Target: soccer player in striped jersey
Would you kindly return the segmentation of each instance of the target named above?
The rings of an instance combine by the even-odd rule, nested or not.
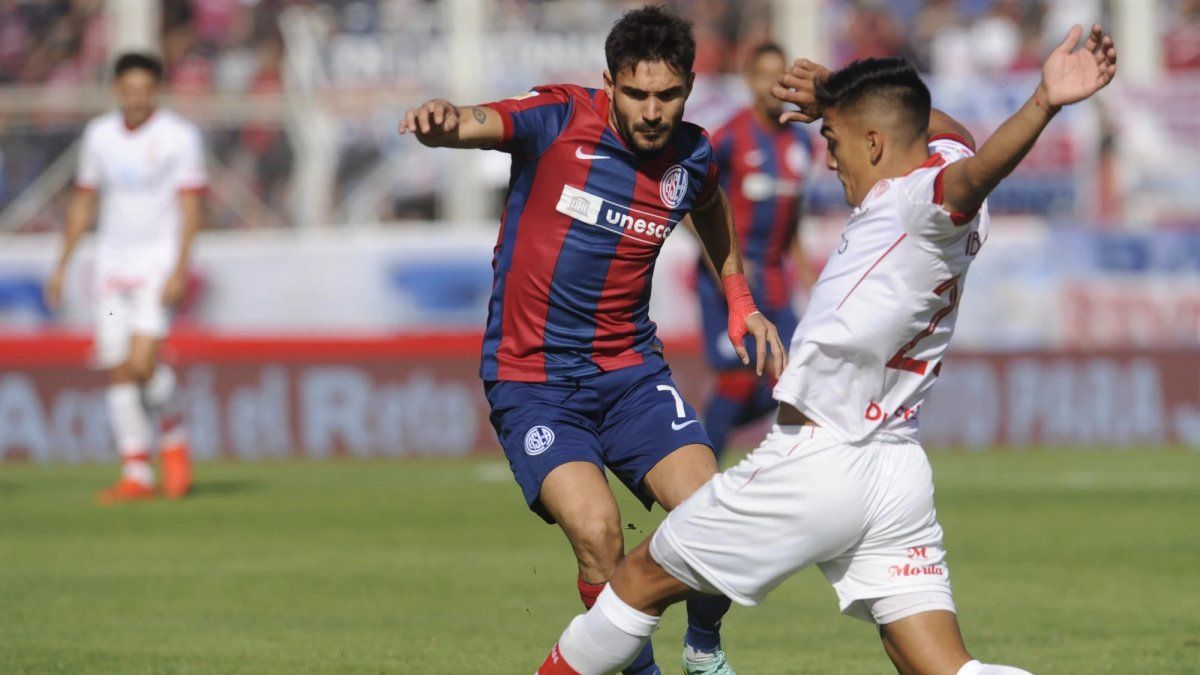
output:
[[[773,86],[788,66],[780,46],[768,42],[753,49],[745,65],[745,79],[754,101],[734,115],[712,138],[722,188],[728,196],[737,229],[750,289],[759,309],[775,325],[785,343],[790,340],[798,321],[792,306],[793,288],[789,258],[797,260],[796,270],[804,287],[811,286],[812,276],[803,259],[798,233],[805,175],[812,159],[812,144],[804,126],[780,123],[783,104],[770,94]],[[704,425],[720,458],[730,432],[774,410],[770,383],[745,368],[730,345],[725,330],[727,307],[718,283],[704,256],[698,263],[697,289],[700,300],[705,355],[716,377],[704,414]]]
[[[756,309],[745,279],[730,210],[720,187],[712,147],[704,129],[681,120],[693,82],[694,42],[689,24],[656,6],[626,12],[606,38],[607,69],[601,90],[572,85],[541,86],[513,99],[465,108],[436,99],[408,112],[400,128],[430,147],[495,148],[512,155],[511,179],[494,256],[495,281],[484,338],[481,371],[494,427],[530,509],[562,528],[577,557],[581,599],[590,608],[624,554],[619,509],[603,472],[606,466],[648,507],[654,502],[673,510],[716,472],[716,457],[700,420],[674,384],[647,307],[655,261],[667,236],[687,214],[721,275],[728,305],[729,338],[745,364],[751,363],[742,342],[748,333],[755,337],[757,371],[762,374],[771,351],[778,375],[783,350],[776,328]],[[683,665],[686,673],[732,674],[720,646],[719,627],[730,600],[709,594],[689,603]],[[647,643],[624,669],[628,673],[659,673]]]
[[[810,305],[792,340],[790,362],[774,391],[780,409],[772,432],[740,464],[716,476],[665,518],[655,534],[628,554],[592,609],[571,622],[537,671],[538,675],[601,675],[614,672],[639,651],[668,606],[695,593],[721,593],[745,605],[756,605],[795,572],[816,564],[834,587],[843,613],[875,624],[887,655],[902,675],[1030,675],[1017,667],[980,663],[966,649],[957,619],[929,464],[918,438],[919,409],[937,377],[953,332],[964,275],[988,235],[987,196],[1022,160],[1061,107],[1093,96],[1115,77],[1117,54],[1113,43],[1097,24],[1079,49],[1082,27],[1075,26],[1042,66],[1042,80],[1027,101],[975,151],[973,140],[961,125],[931,107],[930,92],[911,65],[901,59],[866,59],[834,73],[801,59],[774,92],[800,107],[783,118],[809,122],[819,119],[829,150],[827,165],[837,176],[852,207],[841,248],[831,256],[813,289]]]

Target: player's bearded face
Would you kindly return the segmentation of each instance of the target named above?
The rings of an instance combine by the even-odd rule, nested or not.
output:
[[[157,104],[158,82],[150,72],[139,69],[133,69],[125,72],[115,81],[113,86],[116,99],[127,124],[131,126],[137,126],[147,120],[154,111]]]
[[[690,93],[694,75],[689,73],[685,76],[661,61],[641,61],[633,69],[626,68],[614,76],[606,71],[604,75],[605,88],[612,104],[610,122],[634,151],[640,154],[652,154],[664,148],[671,139],[683,116],[686,99]]]

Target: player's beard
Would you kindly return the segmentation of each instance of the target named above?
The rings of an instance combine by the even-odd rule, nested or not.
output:
[[[647,156],[656,154],[668,145],[678,123],[663,123],[655,127],[650,127],[638,124],[632,125],[618,117],[617,122],[621,134],[626,142],[634,152],[640,156]],[[658,132],[654,137],[651,145],[644,144],[647,139],[636,134],[654,131]]]

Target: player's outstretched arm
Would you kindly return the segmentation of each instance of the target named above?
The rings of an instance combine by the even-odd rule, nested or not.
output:
[[[786,364],[786,353],[775,326],[757,309],[746,282],[732,214],[726,195],[719,187],[712,198],[705,204],[692,210],[690,214],[693,226],[709,259],[718,272],[724,289],[729,311],[729,338],[742,362],[749,366],[749,355],[743,343],[746,334],[752,334],[756,341],[756,373],[763,375],[768,357],[773,362],[775,376],[780,377]]]
[[[443,99],[434,99],[406,112],[398,130],[401,135],[412,133],[421,144],[430,147],[470,148],[485,148],[494,146],[502,140],[504,128],[500,114],[486,106],[458,107]]]
[[[1086,99],[1107,85],[1115,75],[1117,55],[1112,39],[1096,23],[1082,47],[1075,49],[1083,32],[1081,26],[1074,26],[1065,39],[1050,55],[1042,68],[1042,79],[1034,94],[1018,111],[1002,124],[973,157],[949,164],[942,176],[944,203],[949,210],[964,213],[974,213],[1000,181],[1010,174],[1030,150],[1038,137],[1061,107]]]

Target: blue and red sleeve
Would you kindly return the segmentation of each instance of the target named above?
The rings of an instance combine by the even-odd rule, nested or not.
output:
[[[497,149],[529,157],[537,157],[546,151],[566,126],[573,112],[574,98],[566,87],[557,85],[538,86],[526,94],[490,103],[483,104],[499,113],[504,126],[503,137]]]
[[[707,131],[702,131],[702,143],[708,146],[708,152],[707,173],[699,195],[695,204],[700,207],[707,205],[715,195],[719,186],[721,171],[718,161],[718,154],[713,147]]]
[[[730,127],[734,124],[730,122],[716,131],[712,136],[713,153],[714,159],[718,166],[719,172],[723,175],[728,175],[731,170],[731,165],[734,152],[734,139],[735,135]]]

